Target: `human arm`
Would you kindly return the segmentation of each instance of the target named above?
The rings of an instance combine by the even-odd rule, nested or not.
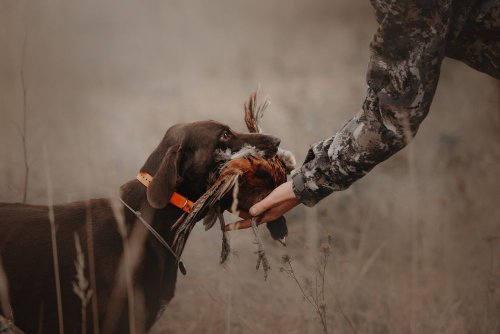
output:
[[[400,150],[415,136],[420,124],[428,113],[438,81],[441,63],[445,53],[447,35],[451,19],[451,1],[438,6],[433,2],[420,2],[396,1],[378,11],[382,14],[380,25],[370,45],[371,55],[367,75],[368,92],[361,110],[334,135],[313,145],[310,149],[303,165],[293,176],[293,180],[285,186],[279,187],[265,199],[254,206],[258,209],[252,215],[258,215],[270,208],[273,212],[273,216],[285,213],[288,207],[281,204],[285,198],[291,198],[290,187],[294,195],[305,205],[312,206],[333,192],[348,188],[351,184],[366,174],[375,166]]]

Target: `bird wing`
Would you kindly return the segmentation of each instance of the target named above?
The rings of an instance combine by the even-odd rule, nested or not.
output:
[[[191,213],[181,216],[177,222],[171,227],[176,230],[173,244],[177,254],[181,254],[188,237],[192,229],[198,220],[206,214],[207,210],[216,209],[215,207],[220,200],[228,193],[230,192],[237,183],[242,171],[230,168],[221,174],[214,184],[210,188],[210,189],[201,196],[193,205]],[[212,227],[216,220],[209,214],[207,222],[206,229],[208,229]]]

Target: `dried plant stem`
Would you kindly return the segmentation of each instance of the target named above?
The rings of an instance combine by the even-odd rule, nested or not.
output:
[[[149,231],[140,223],[140,219],[149,220],[152,218],[152,212],[142,208],[140,210],[144,215],[144,219],[141,215],[132,225],[128,226],[125,219],[125,215],[123,203],[117,198],[113,198],[110,202],[114,217],[117,223],[118,231],[122,238],[123,252],[117,269],[115,287],[110,297],[106,313],[111,317],[106,317],[103,329],[103,332],[114,332],[117,322],[122,311],[122,307],[125,295],[127,296],[128,308],[128,317],[129,333],[142,332],[141,321],[141,313],[144,309],[144,300],[139,296],[136,298],[134,287],[133,278],[139,264],[144,254],[144,245],[149,235]]]
[[[114,197],[110,203],[120,234],[125,233],[125,240],[122,238],[124,250],[119,262],[116,272],[114,287],[107,303],[107,309],[102,328],[102,333],[108,333],[115,332],[119,320],[121,315],[126,296],[128,296],[128,307],[129,321],[130,333],[140,332],[141,334],[144,329],[141,323],[142,316],[141,312],[145,311],[144,300],[139,294],[136,298],[137,291],[133,286],[133,277],[144,255],[144,247],[147,240],[150,235],[150,231],[144,226],[141,220],[144,220],[148,226],[153,217],[154,211],[149,209],[144,204],[138,211],[142,213],[134,222],[129,225],[125,223],[124,207],[118,198]]]
[[[226,299],[222,299],[216,296],[212,293],[212,289],[208,289],[206,286],[201,286],[200,289],[212,300],[216,303],[220,304],[222,306],[226,306],[228,309],[227,315],[228,319],[234,316],[238,319],[239,323],[245,326],[253,333],[257,333],[264,332],[264,328],[260,327],[254,322],[251,323],[245,316],[241,316],[238,312],[236,308],[236,311],[229,307],[231,302],[233,288],[232,290],[231,286],[234,279],[234,275],[232,273],[230,277],[228,292],[228,296]],[[228,322],[228,326],[225,331],[230,334],[229,319]],[[231,268],[230,274],[235,270],[235,268]]]
[[[75,277],[76,279],[73,283],[73,289],[74,293],[78,296],[81,302],[81,333],[84,334],[87,332],[87,312],[86,312],[88,303],[92,296],[92,291],[90,288],[89,283],[85,275],[85,259],[84,255],[79,238],[77,233],[75,231],[74,236],[75,242],[76,256],[75,265],[76,273]]]
[[[317,299],[313,296],[307,293],[301,283],[298,279],[296,275],[290,258],[288,256],[284,263],[289,266],[286,268],[282,268],[282,271],[286,273],[288,276],[294,280],[302,295],[305,301],[309,303],[318,315],[319,317],[325,334],[329,333],[328,332],[326,320],[326,309],[325,312],[321,309],[321,305],[319,304]]]
[[[25,33],[22,50],[22,56],[20,74],[23,96],[23,125],[21,133],[22,140],[23,146],[23,150],[25,173],[24,181],[23,198],[23,203],[26,203],[27,199],[28,188],[29,174],[29,168],[27,148],[27,142],[26,138],[27,130],[26,132],[27,114],[27,90],[25,82],[25,77],[24,73],[25,69],[25,58],[27,37],[27,33]]]
[[[270,269],[270,267],[269,262],[265,253],[264,246],[259,234],[258,233],[258,228],[256,222],[256,218],[252,218],[251,220],[251,224],[252,230],[254,234],[255,240],[258,246],[258,252],[257,250],[258,258],[256,269],[260,269],[259,268],[262,263],[262,267],[264,271],[264,278],[267,279],[268,273]]]
[[[46,147],[44,147],[44,154],[45,166],[47,182],[48,204],[48,215],[50,224],[51,232],[52,253],[53,259],[54,272],[56,287],[56,293],[58,314],[59,328],[59,333],[62,334],[64,333],[64,325],[63,314],[61,290],[58,253],[57,246],[57,242],[55,222],[55,218],[53,206],[52,191],[52,185],[48,163],[48,159]]]
[[[95,259],[94,253],[93,234],[92,219],[91,206],[90,201],[87,201],[86,210],[86,222],[87,246],[89,262],[89,266],[90,286],[93,293],[93,297],[91,301],[92,313],[93,334],[99,334],[99,320],[98,309],[97,286],[96,280]]]
[[[130,247],[128,239],[125,235],[125,237],[122,236],[123,240],[124,253],[125,261],[125,272],[127,291],[128,302],[129,322],[129,333],[134,334],[136,326],[135,325],[135,298],[132,283],[130,259],[131,258],[130,253]]]
[[[227,292],[227,299],[226,303],[225,303],[227,307],[226,310],[226,331],[227,333],[231,333],[231,324],[232,306],[232,302],[233,282],[233,271],[230,270],[228,273],[229,273],[229,279]]]
[[[0,333],[5,334],[25,334],[24,332],[17,327],[15,325],[10,319],[7,319],[1,315],[0,316]]]
[[[357,334],[357,331],[352,322],[345,312],[336,294],[335,293],[333,294],[338,308],[342,316],[349,326],[354,334]]]
[[[295,283],[299,289],[305,301],[307,301],[312,307],[319,317],[324,333],[328,334],[327,317],[327,310],[325,294],[325,284],[326,270],[331,247],[333,243],[333,238],[328,236],[327,241],[321,245],[322,258],[321,256],[314,272],[314,286],[311,279],[306,278],[304,285],[299,281],[293,267],[291,258],[287,255],[282,256],[282,263],[286,266],[280,268],[280,272],[285,272]],[[342,308],[341,310],[342,314],[355,334],[356,332],[354,327]]]
[[[6,319],[13,323],[14,320],[12,310],[10,303],[9,291],[8,282],[7,276],[3,268],[2,261],[0,257],[0,315],[2,314],[9,319]]]
[[[39,312],[38,327],[38,334],[42,334],[43,333],[43,329],[44,313],[44,301],[42,300],[40,304]]]
[[[495,307],[494,300],[495,292],[500,285],[500,276],[495,273],[497,273],[496,256],[496,246],[500,241],[500,236],[492,236],[483,237],[484,241],[488,243],[489,247],[490,258],[489,273],[490,278],[488,281],[488,295],[487,293],[488,299],[487,308],[484,316],[486,324],[488,318],[498,319],[498,307]],[[496,324],[492,327],[498,326],[499,323],[496,319]]]
[[[132,284],[132,275],[130,247],[125,220],[123,212],[123,207],[120,207],[120,213],[115,213],[115,217],[117,221],[119,231],[122,238],[123,247],[124,265],[125,276],[127,292],[128,301],[129,325],[129,333],[134,334],[136,326],[135,323],[135,298]]]

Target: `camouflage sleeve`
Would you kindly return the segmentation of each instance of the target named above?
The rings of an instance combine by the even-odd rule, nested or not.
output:
[[[480,0],[472,6],[467,6],[467,4],[461,3],[462,7],[454,9],[453,20],[458,22],[458,29],[454,29],[448,37],[448,43],[445,56],[459,60],[477,70],[485,73],[495,78],[500,80],[500,0]]]
[[[446,40],[450,19],[450,3],[429,1],[394,1],[386,6],[381,5],[377,10],[383,13],[383,19],[370,45],[371,56],[367,74],[368,92],[361,110],[332,137],[314,144],[310,149],[303,166],[293,174],[293,190],[304,205],[312,206],[333,192],[345,189],[368,172],[376,165],[402,149],[415,135],[420,124],[428,112],[438,82],[441,63],[444,56]]]

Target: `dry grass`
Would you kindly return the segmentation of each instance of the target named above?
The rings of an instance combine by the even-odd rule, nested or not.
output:
[[[77,295],[81,302],[81,334],[87,334],[87,307],[88,303],[92,297],[93,292],[85,275],[85,256],[83,252],[78,234],[75,231],[74,236],[76,252],[75,268],[76,272],[75,279],[76,279],[73,283],[73,292]]]
[[[91,291],[92,289],[93,297],[91,301],[93,326],[92,329],[92,333],[96,334],[100,334],[99,322],[97,289],[96,278],[95,266],[94,245],[93,235],[92,218],[90,202],[91,201],[87,201],[86,210],[86,235],[89,264],[90,287]]]
[[[57,244],[57,238],[55,220],[53,205],[52,188],[52,180],[51,180],[48,155],[45,146],[44,148],[44,157],[46,177],[47,187],[47,196],[48,216],[50,224],[51,237],[52,251],[54,274],[56,287],[56,296],[58,313],[59,329],[59,333],[62,334],[64,333],[64,322],[62,302],[61,289],[60,275],[59,270],[59,260]]]
[[[330,279],[326,274],[328,261],[333,245],[333,239],[330,235],[320,243],[320,256],[316,263],[314,270],[312,272],[308,272],[303,281],[301,281],[292,264],[293,260],[289,255],[282,255],[282,266],[279,270],[284,273],[294,281],[304,300],[311,306],[313,311],[317,314],[324,333],[328,334],[328,322],[327,311],[328,307],[327,303],[328,297],[325,295],[326,281]],[[356,334],[357,332],[350,318],[345,312],[337,298],[334,291],[331,291],[335,299],[338,311],[349,326],[352,332]]]
[[[29,157],[39,162],[43,145],[49,146],[53,174],[59,177],[53,188],[55,202],[105,196],[135,175],[142,162],[170,125],[180,122],[207,119],[222,120],[241,132],[244,128],[240,107],[249,90],[261,82],[273,99],[273,112],[266,115],[264,126],[302,161],[309,145],[336,132],[360,107],[366,94],[365,72],[369,58],[368,45],[377,25],[369,1],[271,1],[235,2],[223,0],[188,2],[125,3],[119,7],[107,0],[96,3],[76,2],[67,5],[63,16],[49,3],[32,4],[31,20],[37,24],[36,38],[30,36],[29,52],[38,56],[26,58],[26,83],[29,90]],[[469,333],[494,334],[499,333],[499,245],[493,254],[483,237],[499,235],[500,91],[498,82],[455,61],[445,60],[431,112],[409,146],[346,191],[332,195],[313,210],[299,207],[287,216],[290,231],[286,251],[261,232],[272,269],[266,282],[256,270],[252,231],[231,232],[232,255],[226,266],[219,266],[220,231],[195,228],[183,255],[191,267],[187,276],[179,278],[175,297],[152,333],[321,333],[321,324],[298,292],[294,282],[277,271],[283,252],[294,256],[294,266],[300,273],[313,274],[319,237],[329,234],[336,235],[335,251],[330,256],[325,285],[328,325],[331,333],[352,333],[339,308],[348,315],[358,333],[464,334]],[[19,90],[19,56],[26,17],[15,0],[0,1],[0,43],[2,48],[0,118],[21,121],[22,96]],[[10,189],[24,185],[23,152],[16,130],[7,121],[0,123],[0,141],[14,145],[0,145],[0,199],[9,203],[17,195]],[[46,204],[46,186],[42,166],[33,163],[30,173],[29,201]],[[80,177],[89,169],[93,172],[90,181]]]
[[[130,232],[125,224],[124,208],[121,202],[114,197],[110,202],[123,243],[123,254],[120,260],[115,278],[115,282],[113,290],[107,306],[107,316],[104,320],[103,333],[113,332],[118,324],[119,319],[116,317],[120,315],[126,298],[128,309],[129,333],[143,333],[145,316],[144,312],[145,308],[144,301],[143,292],[134,288],[132,279],[144,254],[144,244],[149,236],[149,232],[138,220],[133,224]],[[147,221],[151,221],[153,215],[147,209],[141,208],[141,217]]]
[[[13,315],[10,303],[9,292],[9,287],[7,277],[5,272],[3,266],[1,258],[0,259],[0,315],[3,315],[9,319],[7,320],[13,323],[14,321]]]
[[[123,248],[123,257],[122,255],[123,271],[117,271],[119,272],[123,272],[125,277],[128,306],[128,312],[129,330],[130,334],[136,334],[136,323],[135,300],[133,281],[133,265],[131,256],[131,252],[128,234],[128,228],[125,222],[124,207],[118,202],[114,200],[110,201],[121,238],[122,238]]]
[[[27,90],[25,80],[25,63],[26,53],[27,35],[26,31],[23,42],[22,53],[22,61],[20,73],[21,82],[22,86],[23,98],[23,127],[20,131],[22,139],[23,148],[24,168],[25,170],[23,194],[23,203],[26,203],[27,199],[28,191],[29,171],[30,167],[28,159],[27,138],[27,114],[28,110],[27,99]]]

